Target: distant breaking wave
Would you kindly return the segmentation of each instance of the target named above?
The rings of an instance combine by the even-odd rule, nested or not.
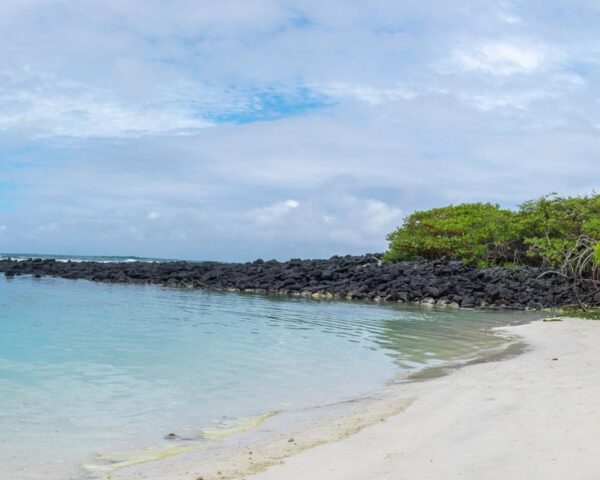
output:
[[[0,253],[0,260],[12,259],[18,261],[23,261],[31,259],[54,259],[60,262],[87,262],[110,263],[125,263],[142,262],[153,263],[174,262],[180,260],[147,257],[127,256],[96,256],[74,255],[58,255],[46,254],[24,253]]]

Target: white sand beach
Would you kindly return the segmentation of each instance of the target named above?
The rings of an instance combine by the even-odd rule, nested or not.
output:
[[[112,479],[145,480],[206,480],[230,478],[243,478],[249,480],[436,480],[441,479],[482,480],[597,480],[600,476],[600,322],[576,319],[549,322],[537,321],[531,324],[502,328],[502,334],[521,337],[529,347],[525,353],[503,360],[477,364],[458,369],[446,376],[395,386],[392,397],[351,404],[337,419],[331,413],[326,425],[316,423],[310,428],[280,436],[279,441],[267,441],[268,434],[275,431],[276,416],[264,422],[252,438],[235,440],[241,452],[234,455],[196,450],[160,461],[137,465],[113,472]]]

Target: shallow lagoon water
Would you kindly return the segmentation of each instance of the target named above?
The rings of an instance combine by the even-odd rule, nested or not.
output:
[[[378,388],[388,380],[420,368],[473,357],[482,350],[499,346],[503,340],[489,332],[489,327],[529,317],[525,314],[403,308],[398,306],[184,290],[147,286],[113,285],[60,279],[28,277],[9,279],[0,279],[0,472],[9,479],[77,479],[86,474],[80,465],[98,463],[97,456],[165,446],[164,436],[172,431],[185,438],[200,439],[203,431],[217,432],[232,419],[259,416],[269,412],[309,407],[356,397]]]

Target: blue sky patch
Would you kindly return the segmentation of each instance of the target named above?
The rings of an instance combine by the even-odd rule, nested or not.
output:
[[[0,212],[3,213],[14,210],[16,207],[15,201],[11,198],[12,194],[19,188],[15,183],[4,181],[0,181]]]
[[[241,109],[229,112],[211,115],[207,118],[217,123],[224,123],[245,124],[254,122],[274,120],[289,117],[303,115],[313,111],[333,106],[336,103],[324,95],[316,93],[307,88],[303,88],[292,92],[285,92],[274,90],[265,90],[253,94],[246,108]]]

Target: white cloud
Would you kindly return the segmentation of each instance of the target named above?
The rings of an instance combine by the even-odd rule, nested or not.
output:
[[[275,203],[271,205],[251,210],[247,215],[253,222],[260,226],[274,222],[279,220],[286,216],[299,207],[300,202],[292,199]]]
[[[455,50],[453,54],[454,61],[462,68],[468,71],[478,71],[499,76],[507,76],[517,74],[532,74],[547,66],[551,59],[546,48],[528,41],[519,41],[510,40],[506,41],[485,41],[479,44]]]
[[[385,231],[387,233],[400,222],[402,216],[402,212],[399,208],[392,207],[383,202],[369,199],[364,202],[365,228],[370,231],[378,235]]]
[[[378,88],[373,86],[365,85],[349,84],[337,82],[330,85],[322,86],[317,88],[324,93],[333,97],[345,99],[346,98],[355,99],[366,103],[372,106],[376,106],[388,102],[392,102],[400,100],[409,100],[413,99],[417,96],[416,92],[407,89],[400,86],[392,88]]]
[[[502,0],[498,2],[497,9],[498,13],[497,14],[501,21],[509,25],[513,26],[519,24],[523,21],[522,17],[517,13],[517,6],[514,1],[510,0]]]
[[[298,201],[294,200],[286,200],[284,203],[285,206],[290,209],[294,209],[298,207],[300,204]]]
[[[142,102],[132,100],[118,101],[111,92],[95,87],[63,79],[57,79],[54,75],[26,70],[19,72],[9,72],[5,70],[0,73],[0,131],[25,130],[33,132],[35,136],[63,136],[79,138],[109,137],[113,138],[161,134],[178,134],[195,132],[212,124],[207,121],[196,117],[194,111],[176,103],[169,103],[163,98],[155,98],[153,102],[148,101]]]
[[[512,25],[520,23],[522,20],[521,18],[515,15],[511,14],[507,12],[503,12],[498,16],[505,22]]]
[[[51,223],[44,224],[37,227],[37,233],[43,235],[50,234],[54,234],[60,232],[61,228],[61,226],[56,222],[49,222]]]
[[[304,241],[308,243],[321,242],[327,246],[334,244],[343,245],[351,249],[382,250],[385,246],[385,236],[401,222],[403,211],[378,200],[360,198],[344,191],[343,184],[315,192],[305,200],[301,202],[290,200],[252,211],[249,217],[252,222],[260,226],[260,231],[248,235],[258,235],[263,239],[294,238],[295,243]]]
[[[584,0],[463,2],[367,2],[259,0],[216,2],[186,0],[132,2],[8,1],[0,3],[1,58],[0,77],[0,224],[11,230],[2,241],[17,250],[140,254],[195,258],[246,259],[258,256],[321,256],[384,249],[386,234],[400,223],[403,213],[451,202],[489,200],[509,206],[549,191],[585,194],[600,183],[597,99],[600,95],[598,52],[600,7]],[[220,121],[276,108],[279,101],[280,120],[222,125]],[[301,101],[325,101],[326,109],[304,108]]]

